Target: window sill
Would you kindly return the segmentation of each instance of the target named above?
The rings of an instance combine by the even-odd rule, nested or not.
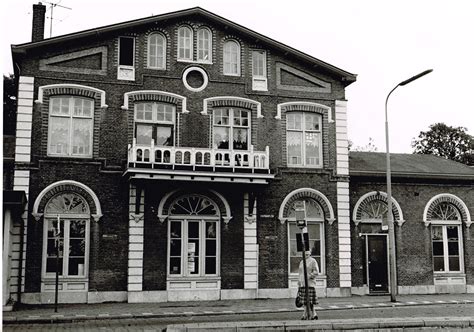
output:
[[[215,281],[221,280],[221,277],[219,276],[177,276],[173,275],[173,276],[168,275],[167,277],[167,281],[181,281],[179,282],[186,281],[194,281],[198,280],[200,281],[204,280]]]

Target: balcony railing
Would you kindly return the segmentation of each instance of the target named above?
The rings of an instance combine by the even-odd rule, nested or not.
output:
[[[149,145],[137,144],[135,138],[133,144],[129,145],[128,154],[128,161],[129,167],[133,167],[176,169],[209,170],[215,171],[219,170],[231,172],[262,173],[269,173],[269,148],[268,145],[264,151],[254,151],[254,147],[250,145],[250,150],[231,150],[200,148],[182,147],[160,146],[155,146],[154,141]]]

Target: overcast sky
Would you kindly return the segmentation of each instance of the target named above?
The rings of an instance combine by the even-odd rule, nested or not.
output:
[[[474,134],[474,110],[472,101],[474,94],[474,1],[468,0],[439,1],[435,0],[398,0],[394,1],[374,0],[225,0],[112,0],[49,0],[72,9],[55,7],[53,14],[53,36],[198,6],[347,71],[358,75],[358,79],[345,90],[348,102],[349,138],[355,146],[365,146],[372,139],[380,152],[385,152],[384,113],[385,99],[389,91],[400,82],[427,69],[434,69],[432,73],[403,87],[399,87],[389,98],[390,152],[412,153],[411,142],[421,131],[427,130],[429,125],[438,122],[443,122],[449,125],[467,127],[470,134]],[[4,74],[12,72],[10,45],[31,41],[32,5],[39,1],[25,0],[1,0],[1,49],[2,70]],[[50,30],[48,9],[47,13],[46,38]]]

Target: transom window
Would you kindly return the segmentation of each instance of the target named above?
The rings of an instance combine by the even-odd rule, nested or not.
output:
[[[454,205],[447,202],[440,202],[433,210],[431,224],[431,232],[433,256],[433,268],[434,272],[462,272],[463,270],[461,255],[462,245],[462,237],[461,216],[458,210]]]
[[[183,26],[178,29],[178,60],[187,60],[192,61],[193,59],[193,33],[191,29],[189,27]]]
[[[382,222],[382,220],[387,218],[388,207],[386,203],[382,201],[378,200],[373,200],[365,204],[361,205],[360,209],[361,215],[361,221],[366,222]]]
[[[208,28],[200,28],[197,33],[197,60],[203,62],[211,62],[212,60],[212,35]]]
[[[168,276],[181,276],[185,277],[202,276],[218,276],[219,248],[219,215],[217,207],[214,202],[203,196],[197,195],[189,195],[178,199],[171,205],[168,227]]]
[[[135,136],[137,144],[146,145],[150,145],[153,141],[155,145],[162,146],[173,146],[174,142],[175,106],[170,104],[151,102],[135,103]]]
[[[225,42],[223,48],[223,65],[224,63],[223,71],[224,75],[240,76],[240,44],[235,41],[231,40]]]
[[[68,96],[50,97],[49,119],[48,138],[48,155],[55,156],[92,157],[93,126],[94,104],[94,100],[82,97]]]
[[[308,112],[289,112],[286,117],[287,121],[287,146],[288,166],[322,167],[322,123],[321,125],[322,118],[319,114]]]
[[[55,276],[57,267],[57,251],[59,245],[59,257],[58,272],[61,277],[87,277],[89,242],[89,227],[90,214],[89,207],[85,200],[80,196],[74,193],[64,193],[53,197],[48,203],[45,208],[45,212],[43,258],[43,274],[46,278]]]
[[[324,227],[324,213],[319,203],[312,199],[306,199],[305,204],[307,227],[310,245],[311,255],[317,260],[321,273],[325,273],[323,249]],[[302,253],[297,251],[296,236],[297,233],[301,233],[301,229],[296,225],[295,214],[295,208],[296,200],[292,208],[291,207],[288,213],[289,259],[289,270],[290,274],[298,274],[299,264],[302,258]]]
[[[216,108],[213,112],[213,148],[224,149],[245,150],[249,150],[250,132],[250,111],[237,108]]]
[[[151,33],[148,39],[148,67],[158,69],[165,69],[166,65],[166,38],[162,34],[158,33]]]

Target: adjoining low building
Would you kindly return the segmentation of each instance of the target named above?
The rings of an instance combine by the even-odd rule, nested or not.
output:
[[[384,200],[383,183],[374,169],[359,170],[373,155],[361,155],[349,165],[345,88],[357,79],[350,73],[198,7],[44,39],[45,5],[34,5],[33,42],[11,46],[19,84],[14,189],[26,191],[27,205],[20,224],[13,227],[13,256],[24,255],[23,264],[10,266],[11,275],[22,276],[9,285],[11,297],[27,303],[49,303],[54,299],[57,239],[59,230],[59,302],[89,303],[111,301],[131,302],[292,297],[295,291],[300,254],[296,249],[295,205],[304,200],[312,253],[321,267],[317,291],[320,296],[346,296],[356,293],[388,292],[389,280],[375,280],[369,266],[374,260],[365,246],[377,246],[377,259],[387,254],[386,237],[380,229]],[[463,168],[462,176],[442,180],[419,177],[433,190],[416,190],[427,202],[403,201],[401,192],[415,190],[412,182],[400,182],[394,172],[394,215],[398,225],[399,292],[473,291],[472,230],[469,226],[473,207],[472,176]],[[460,220],[448,219],[454,226],[434,222],[438,209],[457,212]],[[424,231],[425,245],[406,243],[412,228]],[[454,254],[453,227],[458,229],[458,269],[454,272]],[[422,262],[420,271],[412,262],[410,254]],[[363,209],[375,205],[380,213],[371,214]],[[386,267],[386,263],[376,270],[376,275]],[[20,242],[20,225],[25,235]],[[450,255],[439,254],[446,247]],[[436,271],[427,269],[433,263]]]

